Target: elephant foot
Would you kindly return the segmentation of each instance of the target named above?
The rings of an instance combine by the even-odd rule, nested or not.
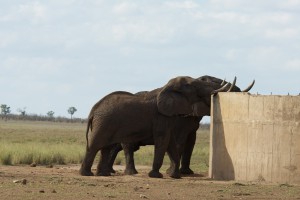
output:
[[[99,171],[99,169],[96,173],[96,176],[111,176],[110,170],[103,170]]]
[[[110,170],[110,173],[116,173],[116,172],[112,167]]]
[[[124,172],[124,174],[129,175],[131,175],[138,174],[138,172],[135,168],[131,169],[132,168],[128,169],[126,168]]]
[[[194,171],[189,168],[181,168],[180,171],[181,174],[186,174],[187,175],[194,174]]]
[[[151,170],[148,174],[149,177],[154,178],[163,178],[163,175],[158,171]]]
[[[174,173],[170,174],[170,178],[171,177],[175,179],[180,179],[181,177],[180,173],[178,172],[172,172]]]
[[[94,174],[90,171],[92,170],[85,170],[81,168],[79,171],[79,174],[83,176],[94,176]]]
[[[103,173],[105,172],[100,172],[96,173],[96,176],[111,176],[111,174],[107,172]]]

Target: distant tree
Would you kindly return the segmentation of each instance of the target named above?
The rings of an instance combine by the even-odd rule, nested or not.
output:
[[[68,112],[71,116],[71,121],[72,119],[73,114],[78,110],[74,107],[69,107]]]
[[[5,104],[1,104],[1,110],[2,120],[4,117],[6,122],[7,119],[7,114],[11,113],[10,112],[10,107]]]
[[[22,108],[24,109],[18,108],[17,111],[17,113],[18,111],[23,118],[26,114],[26,107]]]
[[[47,115],[49,118],[53,118],[54,116],[54,111],[49,111],[48,113],[47,111]]]

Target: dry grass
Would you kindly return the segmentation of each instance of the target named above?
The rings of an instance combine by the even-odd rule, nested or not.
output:
[[[30,164],[34,162],[41,165],[56,164],[60,164],[81,163],[85,150],[86,141],[85,140],[85,134],[86,124],[78,123],[65,123],[43,122],[19,121],[0,121],[0,164],[7,165]],[[199,171],[207,171],[208,167],[209,141],[209,131],[200,129],[197,135],[197,143],[194,150],[191,164],[194,170]],[[153,160],[153,146],[142,147],[135,154],[135,163],[138,165],[151,165]],[[116,164],[124,164],[124,156],[122,152],[120,152],[116,160]],[[170,162],[167,156],[164,161],[166,165]],[[98,159],[99,156],[95,157]]]
[[[85,149],[85,141],[84,132],[85,126],[84,124],[41,122],[15,121],[0,121],[0,163],[7,165],[26,164],[30,164],[34,162],[41,165],[54,164],[80,163]]]

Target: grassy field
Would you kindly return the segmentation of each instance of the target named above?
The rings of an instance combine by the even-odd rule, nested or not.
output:
[[[65,123],[43,122],[21,121],[6,121],[0,120],[0,164],[5,165],[14,165],[35,163],[39,165],[60,164],[77,164],[81,163],[85,150],[86,143],[85,136],[86,124],[82,123]],[[208,168],[209,140],[209,131],[200,129],[199,128],[197,136],[197,143],[195,147],[191,163],[193,169],[197,171],[205,172]],[[151,165],[153,158],[153,146],[142,147],[135,154],[135,161],[137,165]],[[123,153],[119,153],[115,163],[120,164],[125,164]],[[165,165],[169,164],[169,160],[167,157],[163,160]]]

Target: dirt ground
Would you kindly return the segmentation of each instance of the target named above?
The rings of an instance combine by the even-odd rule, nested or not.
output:
[[[126,200],[133,199],[173,199],[171,200],[180,199],[194,200],[203,199],[300,199],[300,185],[278,184],[269,184],[261,182],[254,182],[250,183],[230,181],[213,181],[207,178],[206,174],[197,174],[176,180],[169,178],[165,173],[163,179],[156,179],[150,178],[146,175],[150,167],[142,166],[137,167],[139,174],[132,176],[123,175],[123,166],[116,166],[117,174],[110,177],[83,177],[78,174],[79,165],[65,165],[63,166],[39,166],[35,167],[25,166],[0,166],[0,199],[21,199],[23,200],[30,199],[122,199]]]

